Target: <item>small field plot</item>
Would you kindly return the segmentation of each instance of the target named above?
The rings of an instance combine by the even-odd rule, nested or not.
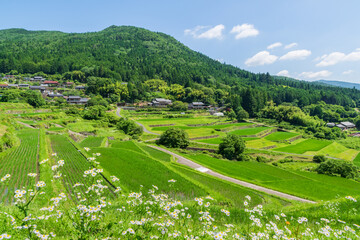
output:
[[[218,159],[208,156],[200,154],[186,155],[186,156],[202,165],[226,175],[246,181],[252,182],[256,184],[298,196],[316,200],[327,200],[334,199],[339,196],[345,196],[351,194],[356,195],[360,195],[360,183],[350,180],[338,177],[334,177],[307,172],[286,170],[262,163],[254,162],[240,162]]]
[[[142,149],[138,148],[140,147],[132,141],[122,141],[116,140],[112,142],[111,145],[112,148],[119,148],[127,150],[131,150],[137,152],[139,151],[142,152]]]
[[[266,147],[275,146],[276,148],[277,144],[278,143],[270,141],[266,139],[262,138],[263,139],[259,139],[248,141],[246,142],[246,146],[250,148],[262,148]]]
[[[318,151],[331,144],[332,143],[331,141],[312,139],[308,139],[306,140],[296,144],[292,144],[288,146],[275,149],[273,150],[275,151],[292,153],[303,154],[308,151]]]
[[[203,185],[210,187],[214,194],[217,198],[219,202],[216,204],[223,205],[229,205],[228,201],[230,201],[232,206],[239,208],[243,208],[244,204],[245,196],[251,196],[251,206],[255,206],[261,204],[283,203],[283,201],[274,198],[270,196],[263,193],[259,193],[255,192],[250,189],[234,184],[226,182],[204,174],[199,173],[179,165],[174,165],[175,169],[178,171]]]
[[[327,156],[338,158],[351,161],[351,160],[355,158],[359,152],[359,151],[353,149],[349,149],[339,143],[335,142],[334,142],[329,145],[320,150],[321,151],[314,152],[308,151],[310,152],[305,152],[305,154],[313,155],[320,154]]]
[[[233,134],[243,136],[247,136],[256,135],[266,130],[268,130],[272,128],[270,127],[253,127],[255,128],[251,128],[241,129],[229,132],[231,134]]]
[[[86,138],[80,143],[81,148],[82,147],[89,147],[87,148],[100,147],[102,143],[102,141],[105,139],[102,137],[96,137],[90,136]]]
[[[80,122],[72,123],[68,124],[66,127],[70,130],[76,132],[90,132],[96,130],[91,122],[79,121]]]
[[[207,195],[207,192],[203,189],[182,177],[178,174],[172,171],[160,162],[151,158],[141,151],[136,151],[119,148],[94,148],[92,152],[98,152],[102,155],[97,159],[104,169],[105,174],[114,175],[120,179],[120,183],[125,190],[132,191],[139,191],[142,185],[146,192],[153,187],[153,185],[157,186],[159,190],[184,199],[191,199],[195,197]],[[176,181],[174,188],[170,188],[168,180],[175,179]]]
[[[23,130],[18,132],[17,136],[18,136],[21,142],[19,146],[14,149],[9,150],[7,154],[1,157],[0,158],[0,176],[2,177],[6,175],[6,174],[10,174],[11,176],[7,186],[0,185],[0,202],[12,201],[13,196],[15,190],[30,185],[30,179],[28,176],[29,173],[37,173],[38,150],[39,146],[39,130]]]
[[[288,132],[275,132],[265,137],[265,139],[272,141],[279,141],[286,140],[299,135],[300,134]]]
[[[171,158],[171,155],[168,154],[153,148],[149,147],[145,145],[140,145],[141,149],[152,157],[165,162],[170,162]]]
[[[353,159],[353,163],[359,167],[360,167],[360,153]]]
[[[59,135],[50,135],[52,149],[54,153],[57,153],[57,155],[60,159],[64,160],[65,163],[62,169],[63,178],[63,182],[69,194],[72,194],[72,186],[78,183],[85,183],[91,179],[83,177],[85,171],[93,168],[91,164],[87,160],[69,140],[65,136]]]

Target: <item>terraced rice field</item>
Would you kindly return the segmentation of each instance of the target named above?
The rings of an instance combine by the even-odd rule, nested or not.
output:
[[[185,155],[202,165],[226,175],[263,186],[305,198],[316,200],[327,200],[334,199],[339,196],[346,196],[350,193],[354,195],[360,195],[360,183],[350,180],[338,177],[334,177],[308,172],[286,170],[262,163],[254,162],[240,162],[217,159],[203,154]]]
[[[305,154],[312,155],[321,154],[327,156],[338,158],[351,161],[352,160],[358,155],[359,151],[353,149],[349,149],[339,143],[335,142],[334,142],[329,145],[316,152],[309,151],[305,152]]]
[[[57,154],[58,158],[64,160],[66,164],[62,167],[63,181],[64,185],[67,190],[69,194],[72,194],[72,186],[78,183],[90,183],[90,177],[84,178],[83,176],[85,171],[93,168],[87,160],[69,140],[65,136],[59,135],[50,135],[51,144],[53,152]]]
[[[308,139],[306,140],[296,144],[292,144],[288,146],[275,149],[273,150],[275,151],[293,153],[300,154],[304,154],[305,152],[314,151],[319,151],[332,143],[331,141],[323,140],[312,139]]]
[[[136,151],[128,149],[110,147],[112,148],[94,148],[91,152],[98,152],[102,155],[97,159],[104,170],[104,174],[117,176],[120,180],[121,187],[126,191],[139,191],[142,185],[146,190],[153,188],[153,185],[157,186],[159,190],[167,193],[171,195],[176,195],[180,198],[185,199],[192,199],[198,196],[206,196],[207,192],[203,189],[190,181],[182,177],[178,174],[172,171],[159,161],[153,159],[142,150]],[[174,179],[177,181],[174,188],[169,188],[169,179]]]
[[[270,127],[257,127],[255,128],[251,128],[241,129],[229,132],[231,133],[229,134],[233,134],[241,136],[249,136],[256,135],[267,130],[273,129]]]
[[[277,131],[279,132],[275,132],[265,137],[265,139],[272,141],[280,141],[289,139],[299,135],[300,134],[289,132],[283,132]]]
[[[80,143],[81,148],[82,147],[87,147],[91,148],[96,147],[100,147],[104,139],[103,137],[96,137],[90,136],[86,138]]]
[[[28,178],[28,173],[38,173],[37,168],[39,145],[39,130],[20,130],[17,135],[21,141],[20,145],[14,149],[10,150],[6,155],[0,157],[0,176],[2,177],[7,174],[11,175],[10,181],[8,182],[8,186],[0,186],[0,202],[7,202],[12,201],[15,190],[29,185],[34,183],[34,179],[29,177]]]
[[[353,163],[359,167],[360,167],[360,153],[354,158]]]

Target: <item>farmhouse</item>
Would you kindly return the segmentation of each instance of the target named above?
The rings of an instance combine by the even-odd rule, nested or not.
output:
[[[64,95],[63,94],[55,93],[50,93],[46,95],[48,96],[47,97],[51,98],[60,97],[64,97]]]
[[[159,107],[166,107],[172,104],[172,101],[167,99],[161,98],[156,98],[152,100],[151,103],[149,103],[150,106]]]
[[[42,92],[46,90],[47,89],[43,86],[30,86],[29,89],[32,90],[38,90]]]
[[[326,126],[331,128],[336,126],[336,124],[334,123],[327,123]]]
[[[87,98],[82,98],[79,96],[69,96],[67,99],[67,101],[69,104],[84,105],[88,102],[89,99]]]
[[[58,85],[58,81],[44,81],[43,84],[50,87],[53,87]]]
[[[76,85],[75,90],[85,90],[85,86],[77,86]]]
[[[9,86],[8,84],[9,88],[18,88],[18,84],[9,84]]]
[[[0,84],[0,88],[8,88],[9,87],[8,84]]]
[[[19,84],[18,87],[21,88],[29,88],[29,84]]]
[[[204,109],[206,107],[204,103],[202,102],[193,102],[189,104],[188,108],[191,109]]]

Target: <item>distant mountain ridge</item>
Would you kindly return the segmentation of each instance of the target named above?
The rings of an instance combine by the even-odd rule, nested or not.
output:
[[[356,83],[345,82],[341,81],[331,80],[320,80],[313,82],[315,83],[325,85],[329,85],[338,87],[347,88],[354,88],[360,90],[360,84]]]

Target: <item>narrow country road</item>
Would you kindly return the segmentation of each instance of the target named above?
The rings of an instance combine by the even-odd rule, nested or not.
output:
[[[286,199],[298,201],[308,203],[316,203],[316,202],[309,200],[301,198],[288,194],[277,191],[263,187],[250,183],[233,178],[229,177],[213,171],[188,159],[181,156],[158,146],[148,145],[153,148],[169,154],[173,156],[178,160],[177,162],[184,165],[196,170],[207,174],[239,185],[249,188],[272,195],[280,197]]]
[[[25,126],[29,128],[36,129],[36,128],[28,124],[18,121],[17,120],[18,123]]]
[[[146,129],[146,127],[142,124],[138,122],[135,121],[136,124],[143,128],[143,131],[146,133],[156,135],[160,135],[160,134],[152,132]],[[118,107],[116,112],[117,116],[121,117],[120,118],[122,117],[120,113],[121,112],[121,108],[119,107]]]

